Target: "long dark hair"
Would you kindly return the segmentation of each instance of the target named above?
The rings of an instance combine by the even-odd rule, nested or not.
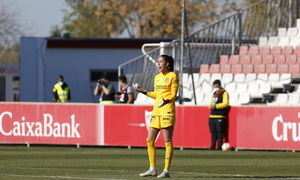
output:
[[[169,63],[168,70],[173,72],[174,68],[174,60],[172,56],[165,55],[161,55],[161,58],[162,56],[164,60]]]

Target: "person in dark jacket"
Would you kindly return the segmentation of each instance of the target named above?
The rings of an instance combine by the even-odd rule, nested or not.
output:
[[[211,113],[209,117],[209,126],[211,134],[211,145],[210,149],[215,151],[216,147],[216,141],[218,138],[218,141],[217,150],[221,150],[221,149],[223,142],[224,126],[226,122],[226,119],[228,115],[229,97],[228,93],[226,92],[224,88],[221,87],[221,83],[220,80],[215,80],[213,83],[214,91],[213,96],[210,102],[209,107],[211,109]]]
[[[114,84],[111,84],[106,76],[102,76],[98,81],[96,87],[94,91],[94,94],[95,96],[100,95],[99,102],[101,104],[112,104],[114,103],[115,93],[115,89],[113,85]]]

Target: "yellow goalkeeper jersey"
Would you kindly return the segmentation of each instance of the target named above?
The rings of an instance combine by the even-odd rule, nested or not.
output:
[[[179,83],[179,81],[177,75],[173,72],[169,72],[165,74],[161,73],[155,76],[154,83],[154,92],[147,92],[147,96],[151,97],[151,98],[155,99],[155,103],[153,109],[152,115],[168,115],[175,116],[175,101],[178,89]],[[170,102],[162,107],[158,109],[157,105],[160,105],[162,102],[162,98],[170,100]]]

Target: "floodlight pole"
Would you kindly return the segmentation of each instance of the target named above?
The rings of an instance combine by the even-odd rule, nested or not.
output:
[[[188,27],[187,17],[186,13],[186,9],[184,9],[184,13],[185,25],[186,37],[188,49],[189,59],[189,65],[190,63],[189,72],[190,77],[191,75],[192,80],[193,96],[194,100],[194,104],[197,105],[196,99],[195,86],[193,72],[192,65],[193,67],[192,63],[192,59],[191,52],[190,43]]]
[[[183,80],[182,82],[183,78],[183,67],[184,51],[184,36],[185,32],[184,34],[185,29],[184,22],[185,24],[184,18],[185,2],[185,0],[182,0],[182,11],[181,28],[181,46],[180,50],[181,50],[180,56],[179,73],[179,80],[180,78],[179,85],[179,103],[182,104],[183,102]]]

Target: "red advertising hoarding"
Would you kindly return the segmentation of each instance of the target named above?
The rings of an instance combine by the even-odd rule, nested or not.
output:
[[[67,105],[59,104],[35,104],[27,103],[23,104],[19,103],[4,103],[0,105],[0,141],[3,143],[24,143],[47,144],[71,144],[94,145],[104,145],[103,128],[104,121],[101,113],[103,112],[103,106],[71,104]]]
[[[146,146],[147,131],[150,121],[153,106],[134,106],[136,105],[120,106],[116,105],[114,106],[105,106],[105,143],[106,145],[123,146]],[[210,111],[207,107],[191,106],[176,106],[176,121],[173,138],[175,147],[204,148],[210,148],[210,134],[208,124],[208,119]],[[236,139],[235,134],[235,128],[236,124],[233,118],[232,120],[230,126],[229,140],[230,138],[231,140],[230,144],[235,145]],[[161,132],[157,140],[156,146],[164,146],[163,136]]]
[[[291,150],[300,150],[300,108],[294,107],[238,107],[237,110],[238,117],[237,118],[237,144],[238,148],[243,149],[265,149],[282,150],[286,149]]]
[[[5,143],[64,144],[96,145],[119,146],[146,146],[147,131],[151,118],[152,106],[122,105],[77,104],[37,103],[0,103],[0,142]],[[300,109],[296,107],[252,107],[246,106],[244,107],[232,107],[229,114],[228,139],[229,143],[234,147],[242,149],[249,149],[300,150]],[[176,106],[176,122],[173,141],[175,147],[192,148],[209,148],[211,140],[208,124],[208,118],[210,111],[207,107],[193,106]],[[156,143],[157,146],[164,146],[163,136],[161,132]]]
[[[63,144],[97,145],[118,146],[146,146],[147,130],[148,130],[152,111],[152,106],[120,105],[79,104],[33,103],[0,103],[0,142],[5,143]],[[197,148],[210,148],[210,135],[208,125],[208,117],[210,112],[207,107],[191,106],[176,106],[176,117],[177,117],[174,134],[174,147]],[[236,123],[234,117],[229,124],[229,139],[231,144],[235,147],[236,139]],[[161,132],[156,143],[157,146],[164,146],[163,136]]]

